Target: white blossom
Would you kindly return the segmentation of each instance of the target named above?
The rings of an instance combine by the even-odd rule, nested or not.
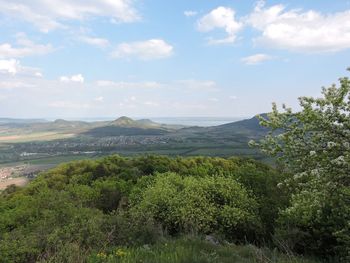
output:
[[[316,176],[319,177],[320,175],[319,170],[317,169],[313,169],[312,171],[311,169],[311,174],[312,176]]]
[[[333,160],[332,163],[336,164],[337,165],[343,165],[345,162],[345,160],[344,156],[339,156],[339,157]]]
[[[310,156],[312,156],[316,155],[316,151],[310,151]]]
[[[336,143],[335,143],[331,141],[327,143],[327,147],[330,149],[336,146]]]

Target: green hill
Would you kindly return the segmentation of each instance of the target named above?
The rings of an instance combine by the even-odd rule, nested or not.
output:
[[[287,205],[289,196],[288,192],[275,186],[284,179],[284,175],[266,165],[250,160],[234,158],[229,159],[197,157],[193,158],[170,158],[162,156],[143,156],[135,158],[125,158],[117,156],[111,156],[100,160],[83,161],[64,164],[40,175],[25,187],[21,188],[12,185],[0,194],[0,246],[1,262],[33,263],[38,262],[98,263],[109,262],[181,263],[188,262],[199,263],[242,262],[305,263],[317,262],[277,251],[270,234],[274,232],[279,211]],[[268,244],[271,248],[258,248]],[[256,245],[239,245],[248,242]]]

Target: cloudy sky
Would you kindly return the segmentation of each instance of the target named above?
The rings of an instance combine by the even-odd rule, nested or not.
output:
[[[345,70],[350,64],[350,1],[342,0],[279,1],[197,0],[180,0],[174,1],[150,0],[0,0],[0,117],[13,117],[22,118],[35,117],[46,118],[117,117],[123,115],[138,117],[191,116],[249,116],[270,110],[272,102],[297,107],[297,97],[304,95],[318,96],[321,86],[327,86],[337,81],[338,77],[347,74]]]

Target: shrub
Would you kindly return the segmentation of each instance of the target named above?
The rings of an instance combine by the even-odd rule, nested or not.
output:
[[[309,191],[303,191],[293,196],[290,207],[282,211],[279,221],[279,225],[277,229],[276,238],[288,244],[288,246],[299,253],[321,255],[325,258],[332,258],[347,261],[350,257],[350,188],[342,188],[332,189],[331,193],[319,190]]]
[[[257,203],[241,185],[232,179],[220,176],[214,177],[183,177],[174,173],[157,174],[152,181],[148,181],[146,185],[140,180],[144,191],[137,191],[132,198],[132,212],[136,217],[151,218],[160,223],[171,234],[182,232],[187,233],[220,233],[230,240],[241,241],[248,239],[252,240],[261,230],[260,221],[257,214]]]

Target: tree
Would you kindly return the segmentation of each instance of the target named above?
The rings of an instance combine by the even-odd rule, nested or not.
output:
[[[299,98],[301,110],[295,113],[284,105],[282,113],[278,110],[276,104],[273,104],[272,112],[266,118],[260,117],[261,125],[268,127],[270,131],[267,136],[258,143],[251,142],[252,145],[259,146],[266,153],[276,157],[286,170],[292,173],[292,177],[285,181],[286,185],[294,189],[294,194],[291,201],[291,206],[281,213],[280,222],[281,227],[279,232],[286,238],[292,240],[291,245],[299,251],[339,255],[345,260],[350,260],[350,135],[350,82],[348,77],[339,78],[339,88],[334,84],[328,88],[323,88],[321,98],[305,97]]]
[[[258,214],[258,204],[244,187],[233,179],[222,176],[205,176],[201,177],[189,176],[184,177],[176,173],[169,172],[155,175],[152,181],[146,177],[139,180],[140,191],[138,188],[134,193],[131,202],[133,207],[132,212],[135,218],[141,217],[145,220],[152,218],[171,234],[186,233],[194,233],[205,234],[218,233],[224,236],[231,241],[240,241],[255,240],[256,235],[260,233],[261,229],[261,224]]]

